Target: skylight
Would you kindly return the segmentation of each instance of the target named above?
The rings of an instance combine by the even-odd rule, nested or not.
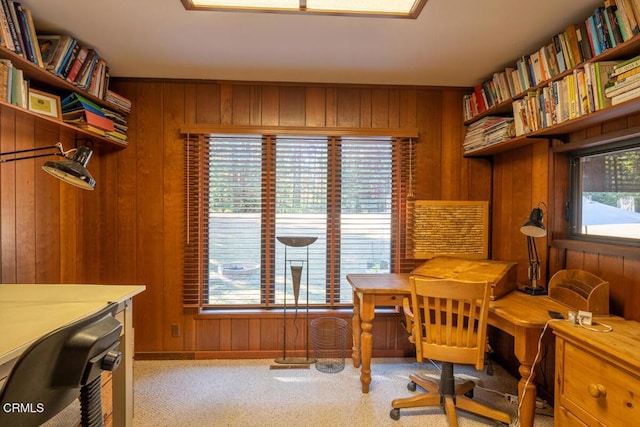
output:
[[[294,13],[380,17],[416,18],[428,0],[181,0],[187,10],[240,11],[249,12]]]

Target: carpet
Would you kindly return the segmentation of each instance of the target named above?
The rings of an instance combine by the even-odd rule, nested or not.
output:
[[[311,364],[310,369],[269,369],[274,360],[188,360],[134,361],[134,427],[160,427],[223,426],[266,427],[309,426],[313,427],[360,426],[375,427],[448,426],[442,409],[437,407],[408,409],[401,410],[401,417],[397,422],[389,418],[393,398],[409,396],[413,393],[407,390],[408,374],[415,372],[423,375],[439,377],[439,367],[435,364],[418,364],[415,359],[393,358],[375,358],[372,364],[372,383],[368,394],[361,394],[360,371],[352,366],[351,359],[346,359],[345,369],[337,373],[322,373]],[[517,381],[499,366],[494,363],[494,375],[490,376],[471,367],[456,366],[456,377],[474,380],[477,385],[473,398],[513,415],[513,426],[518,425],[516,417],[517,407],[504,397],[505,393],[516,394]],[[458,410],[459,425],[463,427],[495,425],[493,421]],[[540,410],[535,423],[536,427],[553,427],[553,409],[548,407]]]

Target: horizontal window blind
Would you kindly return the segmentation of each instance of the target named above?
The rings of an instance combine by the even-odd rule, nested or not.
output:
[[[186,140],[185,163],[188,211],[185,238],[185,305],[204,307],[281,307],[285,300],[285,280],[287,305],[295,300],[292,289],[292,267],[303,267],[299,303],[333,307],[352,303],[352,290],[346,279],[348,273],[380,273],[405,271],[411,264],[405,255],[407,246],[406,229],[409,223],[413,153],[413,145],[398,138],[380,137],[348,137],[233,135],[208,135]],[[313,237],[317,239],[307,247],[287,247],[276,238],[287,236]]]

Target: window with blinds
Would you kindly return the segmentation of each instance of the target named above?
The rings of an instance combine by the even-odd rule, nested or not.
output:
[[[287,301],[292,301],[291,276],[287,262],[303,266],[301,298],[308,298],[310,305],[333,307],[352,303],[352,290],[346,279],[348,273],[383,273],[401,270],[405,262],[406,237],[402,229],[405,224],[407,195],[410,186],[413,144],[398,138],[380,137],[267,136],[259,135],[208,135],[186,139],[185,152],[186,195],[185,282],[184,302],[186,306],[266,308],[283,306],[286,280]],[[285,247],[277,237],[302,236],[317,238],[309,247]]]

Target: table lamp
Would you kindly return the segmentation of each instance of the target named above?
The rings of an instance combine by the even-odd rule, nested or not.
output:
[[[527,236],[527,242],[529,263],[528,274],[530,285],[524,288],[518,289],[530,295],[547,295],[546,289],[539,285],[540,275],[540,262],[535,241],[535,237],[542,237],[546,236],[547,232],[543,224],[543,212],[540,205],[547,206],[542,201],[531,212],[529,218],[520,229],[523,234]]]

